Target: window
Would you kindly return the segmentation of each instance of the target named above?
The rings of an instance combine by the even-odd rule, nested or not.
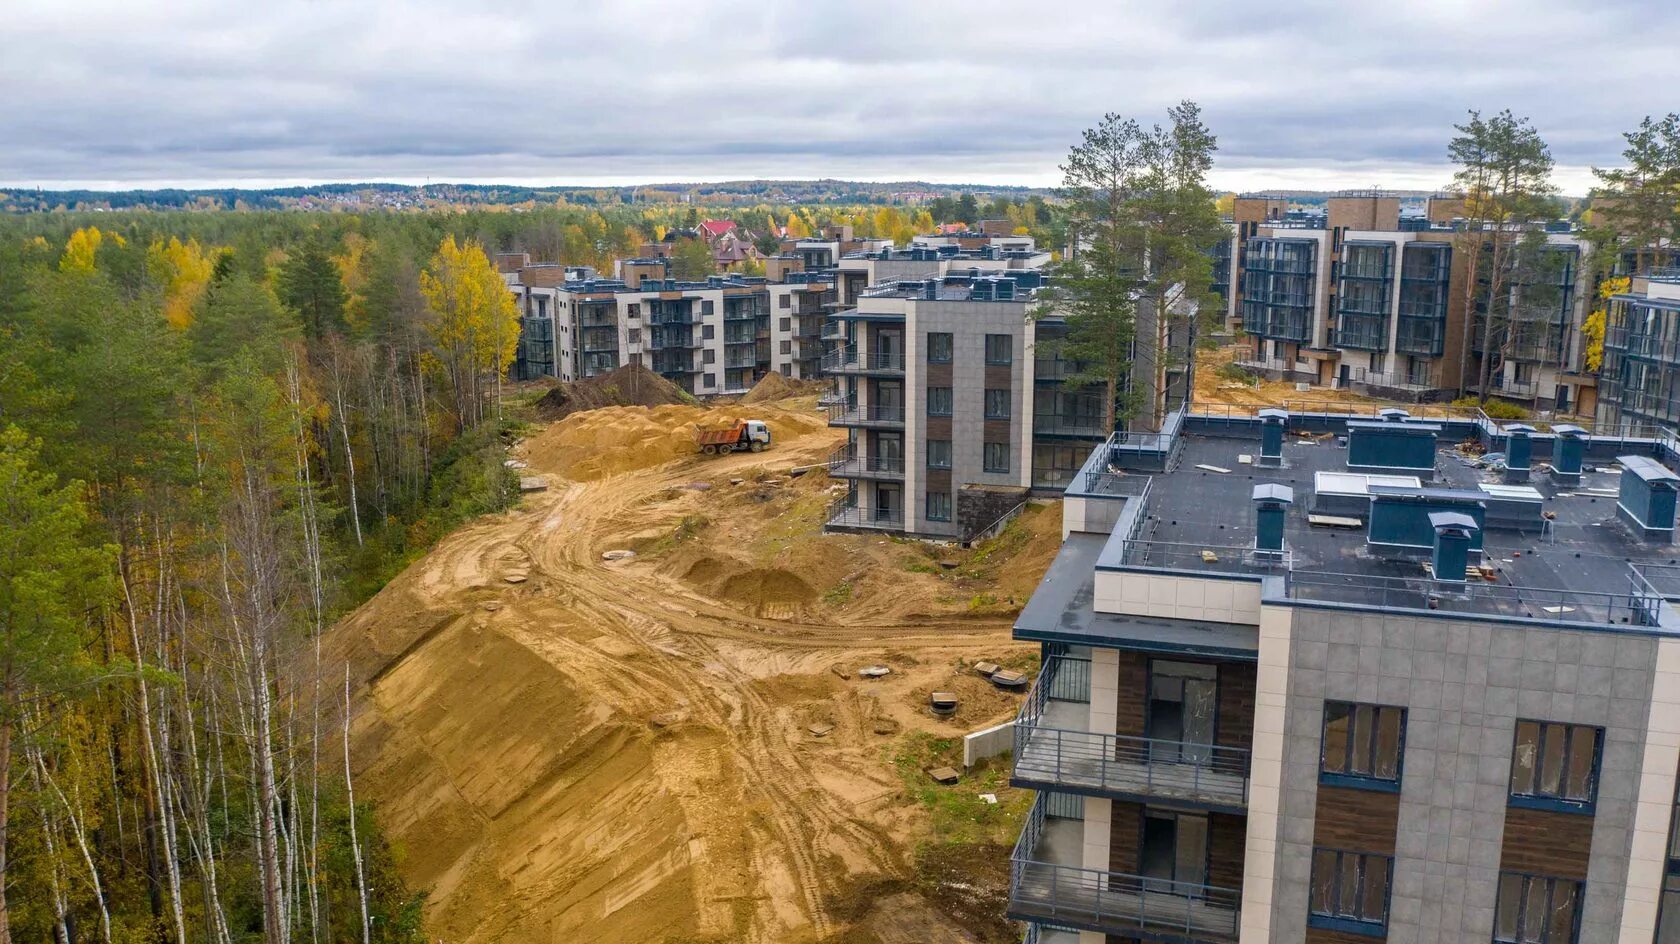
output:
[[[944,439],[928,439],[927,444],[927,467],[931,469],[951,469],[951,441]]]
[[[928,387],[927,392],[927,411],[929,416],[951,416],[953,409],[953,395],[951,387]]]
[[[628,343],[640,343],[641,337],[639,328],[630,328],[628,331]]]
[[[1397,707],[1326,701],[1324,711],[1321,751],[1321,781],[1334,784],[1398,790],[1402,763],[1405,720],[1405,710]]]
[[[1386,924],[1392,859],[1387,855],[1315,848],[1313,854],[1309,907],[1311,924],[1318,927],[1356,931],[1380,931]]]
[[[780,341],[779,353],[783,355],[791,355],[791,340],[787,339],[784,339]]]
[[[640,309],[639,303],[630,303],[627,308],[627,313],[628,317],[633,318],[639,317]]]
[[[947,522],[951,520],[951,497],[949,492],[927,492],[926,497],[926,518],[931,521],[942,521]]]
[[[711,364],[715,363],[715,350],[710,348],[703,349],[702,362],[705,364]]]
[[[700,312],[702,316],[711,315],[714,311],[714,302],[711,300],[703,300],[701,302],[701,308]]]
[[[715,375],[711,373],[705,373],[703,376],[703,386],[707,388],[715,387],[716,383]]]
[[[792,331],[790,318],[780,318],[778,331],[785,334]]]
[[[1009,419],[1011,409],[1009,389],[997,389],[987,388],[985,392],[985,420],[1004,420]]]
[[[791,307],[791,296],[786,294],[778,295],[778,307],[782,309],[787,309]]]
[[[952,334],[948,332],[931,332],[927,334],[928,344],[928,352],[927,359],[929,363],[951,363],[953,346]]]
[[[714,339],[715,336],[714,325],[702,325],[702,340],[709,340]]]
[[[1012,363],[1012,339],[1010,335],[1002,334],[986,334],[985,339],[985,363],[989,365],[1007,365]]]
[[[1557,810],[1583,812],[1591,810],[1595,802],[1598,761],[1602,729],[1590,726],[1518,720],[1512,759],[1510,802],[1515,805]]]
[[[1005,443],[986,442],[983,448],[983,470],[988,473],[1008,473],[1010,465],[1009,445]]]
[[[1510,944],[1575,944],[1577,939],[1582,883],[1572,880],[1529,875],[1513,872],[1502,872],[1500,876],[1493,940]]]

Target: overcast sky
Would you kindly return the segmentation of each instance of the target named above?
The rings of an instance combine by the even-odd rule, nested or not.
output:
[[[1446,183],[1445,144],[1468,107],[1530,116],[1552,148],[1565,192],[1585,192],[1589,165],[1617,162],[1624,132],[1646,115],[1680,108],[1680,18],[1672,0],[1313,0],[1206,2],[862,0],[484,3],[432,0],[5,0],[0,18],[0,186],[266,185],[331,181],[613,183],[767,177],[1054,184],[1065,149],[1106,110],[1156,121],[1179,98],[1197,99],[1220,143],[1214,183],[1222,188],[1387,186],[1428,188]]]

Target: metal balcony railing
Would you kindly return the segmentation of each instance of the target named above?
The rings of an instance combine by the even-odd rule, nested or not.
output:
[[[1014,918],[1080,926],[1117,934],[1182,935],[1183,940],[1225,942],[1237,940],[1242,893],[1226,888],[1057,864],[1036,858],[1044,831],[1044,803],[1042,794],[1036,802],[1011,859],[1009,914]]]
[[[862,407],[849,403],[844,403],[830,406],[827,412],[830,425],[864,425],[877,424],[884,425],[904,423],[904,409],[900,407],[872,406]]]
[[[1232,810],[1246,809],[1249,763],[1249,751],[1217,745],[1096,733],[1071,727],[1057,727],[1047,711],[1058,687],[1067,688],[1057,677],[1067,669],[1063,659],[1048,659],[1021,710],[1014,729],[1013,779],[1027,784],[1088,790],[1136,799],[1160,799]],[[1063,725],[1078,725],[1077,710],[1061,720]]]
[[[873,455],[858,455],[855,446],[848,444],[832,452],[826,462],[830,476],[842,478],[868,477],[873,478],[901,478],[905,471],[905,460],[901,457],[888,457]]]
[[[893,509],[871,508],[844,504],[846,500],[844,496],[829,507],[825,527],[867,528],[889,530],[902,530],[904,526],[903,510]]]
[[[853,347],[832,352],[824,358],[823,366],[825,370],[842,373],[849,372],[902,372],[904,368],[904,355],[900,353],[859,353]]]

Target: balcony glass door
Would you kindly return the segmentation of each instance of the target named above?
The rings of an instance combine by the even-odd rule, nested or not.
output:
[[[876,520],[888,522],[896,521],[902,513],[902,497],[898,486],[877,485],[875,492],[875,512]]]
[[[877,470],[889,472],[902,470],[903,444],[901,434],[895,433],[877,433],[874,452]]]
[[[1208,839],[1208,818],[1204,815],[1149,809],[1144,814],[1142,842],[1139,853],[1141,875],[1151,881],[1148,890],[1187,895],[1199,894],[1207,881]]]
[[[1211,758],[1215,732],[1217,696],[1217,668],[1212,665],[1152,660],[1150,668],[1150,688],[1147,718],[1147,736],[1152,739],[1151,760],[1157,763],[1203,763]]]
[[[903,350],[901,334],[896,330],[882,330],[876,333],[874,351],[876,364],[883,366],[893,366],[902,354]]]

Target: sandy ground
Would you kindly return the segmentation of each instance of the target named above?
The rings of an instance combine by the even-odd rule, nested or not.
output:
[[[1259,380],[1257,385],[1230,381],[1218,376],[1217,369],[1228,364],[1249,347],[1245,344],[1235,344],[1198,354],[1195,384],[1195,402],[1199,405],[1227,405],[1249,409],[1283,406],[1287,400],[1302,404],[1342,404],[1362,406],[1376,406],[1391,405],[1387,401],[1325,386],[1314,385],[1308,392],[1297,391],[1294,382]]]
[[[446,942],[974,941],[913,890],[910,857],[927,824],[890,763],[895,740],[913,729],[957,735],[1015,714],[1021,696],[998,691],[962,668],[981,658],[1031,668],[1032,650],[1009,641],[1010,614],[1029,594],[1059,542],[1059,508],[1038,508],[993,549],[971,552],[869,536],[819,536],[816,528],[834,486],[821,471],[790,479],[789,468],[821,460],[840,440],[806,400],[771,405],[600,409],[571,417],[537,434],[518,451],[550,489],[448,538],[329,635],[330,655],[349,661],[358,693],[352,740],[359,796],[372,796],[413,886],[429,890],[430,937]],[[682,450],[692,424],[750,415],[770,421],[777,443],[770,452],[705,459]],[[932,689],[955,689],[965,700],[955,720],[933,719],[925,703]],[[895,669],[885,680],[861,680],[855,670],[876,662]],[[636,548],[634,560],[604,562],[603,551]],[[818,722],[835,725],[823,738],[807,730]]]

